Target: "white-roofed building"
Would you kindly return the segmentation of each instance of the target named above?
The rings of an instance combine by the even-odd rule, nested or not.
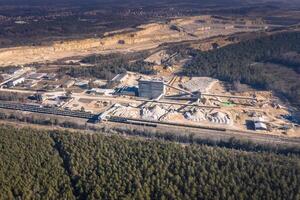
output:
[[[256,122],[254,123],[255,129],[256,130],[267,130],[267,125],[265,123],[261,122]]]

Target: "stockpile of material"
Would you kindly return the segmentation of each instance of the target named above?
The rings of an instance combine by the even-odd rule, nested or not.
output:
[[[128,106],[129,107],[125,106],[119,105],[118,106],[111,114],[113,116],[123,117],[128,118],[140,118],[140,111],[139,109]]]
[[[220,112],[215,112],[211,114],[208,117],[209,121],[214,123],[223,124],[230,124],[231,122],[231,121],[228,115],[224,113]]]
[[[184,114],[185,118],[192,121],[197,121],[197,122],[201,121],[205,121],[206,119],[206,115],[203,110],[199,109],[195,109],[190,111],[189,111]]]
[[[227,114],[220,112],[206,113],[205,110],[199,109],[193,109],[189,111],[185,113],[184,112],[184,117],[188,120],[196,122],[204,121],[208,121],[213,123],[222,124],[231,124],[232,122]]]
[[[179,122],[183,120],[184,120],[184,116],[180,113],[174,110],[171,110],[171,111],[164,115],[159,119],[162,121],[177,122]]]
[[[150,120],[159,120],[159,118],[166,114],[168,111],[162,107],[158,105],[154,105],[153,107],[143,108],[141,111],[142,115],[141,113],[143,119]]]
[[[187,82],[186,82],[182,84],[183,88],[189,91],[194,92],[204,92],[202,93],[208,92],[208,91],[217,80],[209,77],[193,77],[192,79]]]

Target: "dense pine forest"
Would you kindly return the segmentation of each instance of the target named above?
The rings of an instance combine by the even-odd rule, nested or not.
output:
[[[0,199],[135,199],[286,199],[300,199],[300,158],[295,155],[280,155],[273,153],[248,152],[216,147],[210,147],[203,145],[184,145],[154,140],[128,139],[108,134],[94,134],[54,131],[40,131],[33,129],[18,129],[3,125],[0,129]]]
[[[11,127],[1,127],[0,130],[0,187],[0,199],[43,199],[47,198],[54,199],[72,199],[73,197],[70,181],[63,167],[63,163],[57,152],[53,147],[54,143],[47,133],[43,131],[33,131],[29,129],[23,129],[19,130]]]
[[[190,51],[193,57],[192,61],[185,66],[184,73],[193,76],[211,76],[226,81],[239,81],[253,86],[257,88],[269,89],[274,91],[278,94],[287,97],[291,102],[300,107],[300,77],[299,70],[300,65],[299,60],[300,54],[300,32],[285,32],[253,39],[230,45],[218,49],[205,52],[197,51],[194,50]],[[287,58],[286,54],[298,54],[298,59]]]

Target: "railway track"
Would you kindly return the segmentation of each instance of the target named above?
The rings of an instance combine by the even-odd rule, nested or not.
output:
[[[282,145],[300,146],[300,138],[291,138],[279,136],[255,133],[248,131],[242,131],[234,130],[223,128],[195,125],[178,123],[150,120],[137,119],[117,117],[112,116],[108,121],[115,123],[122,123],[130,125],[138,125],[146,127],[154,127],[158,130],[164,131],[164,132],[169,130],[169,132],[178,131],[184,134],[194,133],[201,138],[207,138],[214,139],[217,141],[224,139],[226,140],[234,137],[242,140],[255,142],[256,143]]]
[[[13,102],[0,101],[0,108],[7,109],[23,111],[39,113],[48,114],[58,115],[63,116],[74,117],[79,118],[88,119],[88,120],[97,118],[98,115],[95,115],[90,113],[78,111],[63,110],[55,108],[52,108],[42,107],[38,105],[26,104],[19,103]]]
[[[152,120],[148,120],[132,118],[126,118],[113,116],[107,121],[116,122],[128,123],[137,122],[147,125],[155,125],[157,126],[158,124],[163,125],[176,126],[188,128],[209,129],[208,130],[224,131],[225,133],[226,129],[224,128],[210,127],[206,126],[196,125],[186,124],[171,122],[162,121]]]

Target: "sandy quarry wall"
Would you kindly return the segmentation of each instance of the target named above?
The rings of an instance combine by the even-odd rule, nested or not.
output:
[[[150,48],[158,45],[164,42],[177,41],[188,39],[185,34],[175,31],[169,29],[169,25],[163,24],[150,24],[138,27],[140,30],[132,33],[118,34],[97,39],[97,38],[77,40],[70,41],[56,42],[50,46],[40,46],[36,47],[30,46],[7,48],[0,49],[0,66],[15,65],[19,65],[37,62],[53,61],[67,57],[96,53],[100,53],[103,51],[128,49],[133,50],[140,50]],[[118,42],[122,40],[124,44]]]
[[[163,43],[172,42],[178,42],[188,40],[192,40],[203,39],[219,35],[229,35],[236,32],[247,31],[233,28],[224,30],[216,28],[211,30],[203,30],[203,24],[198,22],[200,20],[210,21],[210,16],[199,16],[197,17],[190,17],[171,20],[167,23],[154,23],[142,25],[137,27],[135,32],[119,32],[117,31],[113,34],[106,34],[107,36],[100,38],[93,38],[69,41],[58,41],[51,45],[47,46],[29,46],[10,48],[6,48],[0,49],[0,66],[15,65],[22,65],[37,62],[53,61],[74,56],[83,56],[98,53],[107,53],[137,51],[154,48]],[[180,31],[171,29],[172,24],[178,26]]]

